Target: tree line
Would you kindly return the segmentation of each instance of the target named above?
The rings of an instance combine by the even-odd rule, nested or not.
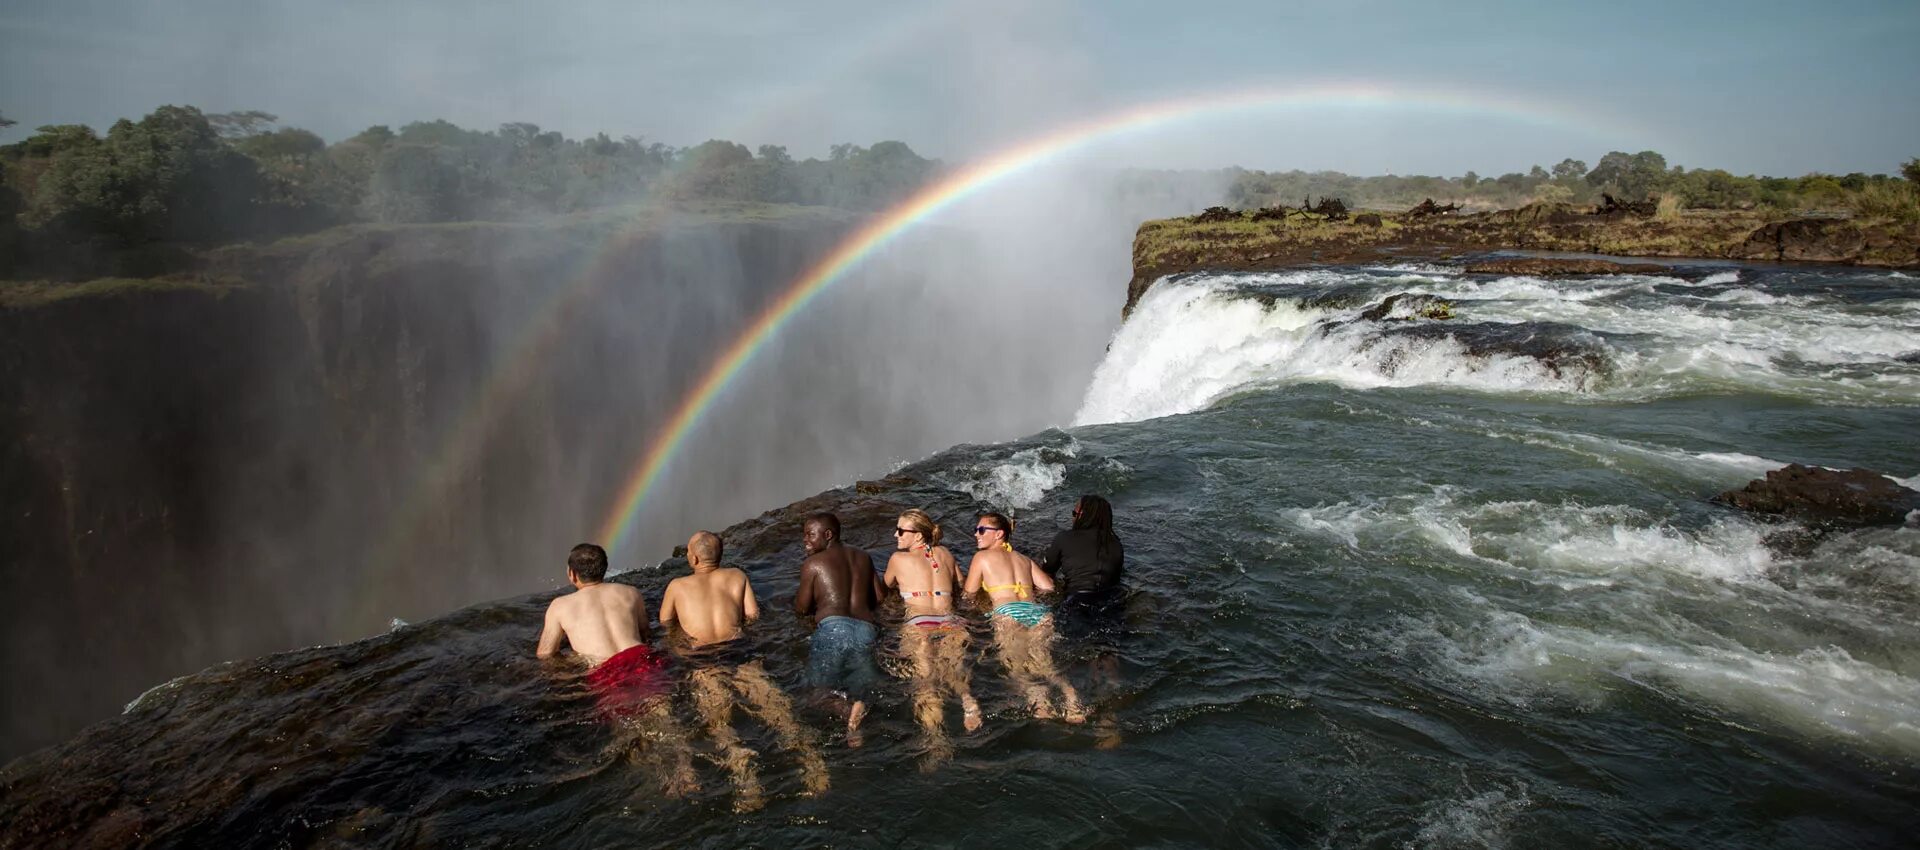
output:
[[[784,147],[711,140],[685,149],[602,133],[575,140],[528,123],[506,123],[491,131],[470,130],[442,120],[373,127],[333,144],[262,111],[207,114],[191,106],[162,106],[140,120],[120,119],[103,134],[78,124],[40,126],[32,137],[0,147],[0,277],[153,274],[179,266],[188,248],[304,233],[344,224],[497,220],[589,210],[651,198],[787,203],[865,210],[886,209],[928,183],[943,167],[897,141],[833,145],[826,159],[795,160]],[[1227,202],[1241,208],[1301,203],[1308,197],[1338,197],[1354,208],[1409,208],[1427,197],[1488,209],[1542,201],[1595,202],[1603,192],[1632,201],[1659,196],[1668,206],[1796,212],[1819,210],[1920,221],[1920,158],[1906,162],[1900,176],[1856,174],[1775,178],[1672,166],[1658,152],[1613,152],[1592,167],[1577,159],[1498,176],[1356,176],[1327,171],[1128,172],[1123,177],[1152,189],[1226,185]]]
[[[1623,200],[1659,199],[1682,208],[1771,210],[1783,213],[1836,212],[1909,221],[1920,220],[1920,158],[1907,160],[1899,175],[1852,173],[1844,175],[1813,174],[1792,178],[1735,175],[1724,170],[1669,167],[1664,156],[1651,150],[1632,154],[1616,151],[1607,153],[1591,169],[1584,161],[1568,158],[1549,168],[1535,165],[1526,173],[1515,172],[1487,178],[1470,171],[1459,177],[1388,175],[1362,178],[1335,172],[1288,172],[1238,171],[1230,185],[1228,203],[1243,208],[1301,204],[1306,197],[1339,197],[1354,207],[1383,209],[1408,208],[1428,198],[1460,202],[1468,208],[1509,208],[1537,202],[1594,203],[1605,193]]]
[[[806,204],[861,210],[885,209],[924,185],[941,166],[898,141],[834,145],[827,159],[796,160],[781,146],[763,145],[757,151],[720,139],[684,148],[603,134],[575,140],[528,123],[508,123],[491,132],[466,129],[443,120],[416,122],[398,128],[375,126],[332,145],[305,129],[280,126],[276,115],[259,111],[208,114],[189,106],[163,106],[138,121],[122,119],[101,135],[86,125],[47,125],[23,141],[0,147],[0,274],[140,273],[167,264],[155,254],[163,246],[205,246],[308,232],[344,224],[501,220],[595,209],[654,197]]]

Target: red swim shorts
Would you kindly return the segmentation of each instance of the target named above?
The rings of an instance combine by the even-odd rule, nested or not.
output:
[[[651,700],[671,691],[672,681],[667,671],[668,659],[642,643],[621,651],[587,674],[587,683],[597,697],[599,711],[604,719],[611,721],[637,714]]]

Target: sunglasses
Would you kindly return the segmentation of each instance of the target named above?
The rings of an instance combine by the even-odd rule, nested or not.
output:
[[[1003,529],[987,526],[976,526],[973,530],[976,535],[983,534],[992,531],[1003,531]]]
[[[901,528],[897,527],[894,531],[895,536],[913,533],[918,533],[917,529]]]

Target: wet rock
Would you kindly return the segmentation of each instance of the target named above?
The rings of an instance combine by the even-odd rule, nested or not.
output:
[[[1358,319],[1365,321],[1383,321],[1389,319],[1398,307],[1412,317],[1432,319],[1449,319],[1453,317],[1452,303],[1435,296],[1423,294],[1400,293],[1388,297],[1378,304],[1360,313]]]
[[[1463,347],[1469,357],[1519,356],[1536,360],[1554,378],[1572,377],[1583,383],[1610,374],[1613,366],[1606,346],[1583,328],[1559,323],[1543,322],[1500,323],[1483,322],[1467,324],[1404,323],[1388,326],[1382,338],[1451,339]]]
[[[1595,259],[1544,258],[1504,258],[1481,260],[1469,263],[1465,269],[1468,273],[1518,275],[1539,277],[1603,275],[1608,274],[1669,274],[1673,270],[1666,265],[1647,263],[1626,264]]]
[[[909,476],[895,475],[877,480],[864,480],[856,482],[855,491],[862,495],[875,495],[893,490],[902,489],[916,485],[919,481]]]
[[[1858,467],[1842,471],[1791,463],[1751,482],[1743,488],[1727,491],[1713,497],[1713,501],[1751,512],[1789,517],[1825,526],[1855,526],[1902,523],[1910,511],[1920,510],[1920,492],[1900,485],[1880,473]]]

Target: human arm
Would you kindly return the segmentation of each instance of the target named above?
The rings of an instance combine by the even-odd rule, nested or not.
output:
[[[659,617],[662,627],[666,628],[677,616],[677,595],[675,591],[675,582],[670,582],[664,592],[660,609]]]
[[[1035,564],[1035,568],[1030,571],[1031,579],[1036,590],[1050,592],[1056,590],[1056,585],[1052,578]]]
[[[565,638],[565,633],[559,616],[557,604],[550,604],[547,610],[542,631],[538,641],[536,657],[543,659],[554,656],[559,650]]]
[[[758,619],[760,611],[750,581],[743,576],[742,587],[742,613],[744,622],[752,622]]]
[[[809,558],[802,563],[799,579],[799,584],[793,604],[793,609],[796,614],[805,615],[811,612],[814,606],[814,592],[813,588],[814,576],[817,571],[813,558]]]
[[[1058,573],[1062,556],[1059,537],[1057,537],[1049,544],[1036,561],[1036,565],[1040,571],[1051,577]]]
[[[971,563],[972,569],[968,572],[964,584],[963,595],[969,597],[978,592],[983,584],[984,568],[983,562],[993,556],[991,552],[984,551],[975,555]]]

